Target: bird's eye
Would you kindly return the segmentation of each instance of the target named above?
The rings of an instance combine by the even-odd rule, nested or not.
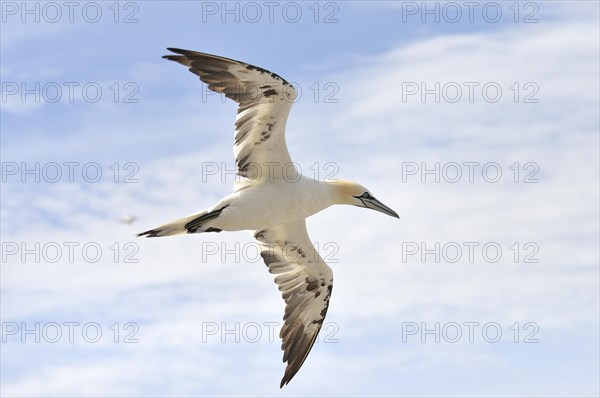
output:
[[[363,198],[367,198],[365,199],[371,198],[371,195],[367,192],[365,192],[362,196]]]

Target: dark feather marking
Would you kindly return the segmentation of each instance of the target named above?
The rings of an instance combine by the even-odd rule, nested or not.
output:
[[[332,292],[332,285],[328,285],[327,288],[327,293],[324,299],[325,304],[326,303],[324,308],[321,310],[320,314],[323,319],[326,315],[328,308],[329,304],[329,300]]]
[[[251,70],[255,70],[262,73],[266,73],[270,75],[273,78],[282,80],[285,84],[290,85],[287,81],[278,75],[260,67],[255,66],[253,65],[245,64],[246,69]],[[240,64],[244,64],[242,63],[240,62]]]
[[[306,258],[306,255],[305,255],[303,250],[301,249],[303,248],[297,247],[296,251],[297,251],[299,255],[303,258]]]
[[[248,167],[247,160],[250,158],[251,154],[251,153],[249,153],[239,158],[237,162],[238,170],[242,171],[242,170],[246,171],[244,170]]]
[[[267,266],[271,264],[271,263],[275,263],[282,262],[281,258],[271,251],[262,251],[260,254]]]
[[[201,215],[185,224],[184,228],[185,227],[188,233],[196,233],[198,228],[208,221],[212,220],[218,217],[224,209],[228,207],[228,204],[222,208],[214,210],[205,214]],[[215,230],[210,232],[216,232]]]
[[[308,276],[305,280],[305,281],[307,284],[306,288],[308,291],[312,291],[318,288],[318,281],[316,280],[309,280]]]
[[[278,94],[276,90],[272,89],[270,89],[263,92],[263,94],[268,98],[274,95]]]
[[[159,234],[161,230],[159,229],[153,229],[140,233],[136,234],[137,237],[145,236],[149,238],[154,237],[158,237],[158,232]]]

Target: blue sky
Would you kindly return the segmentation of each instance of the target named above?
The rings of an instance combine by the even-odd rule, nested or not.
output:
[[[1,47],[2,264],[0,269],[2,396],[527,396],[597,396],[599,392],[599,134],[599,10],[596,2],[476,2],[471,22],[467,2],[427,2],[434,14],[426,14],[422,2],[275,2],[272,23],[266,2],[226,4],[240,15],[226,14],[220,2],[78,2],[70,22],[65,4],[58,3],[61,19],[47,3],[26,3],[33,14],[23,13],[22,2],[2,2]],[[333,208],[308,219],[309,233],[334,270],[335,286],[324,330],[300,372],[284,390],[278,388],[284,368],[278,335],[284,304],[264,265],[255,257],[251,236],[242,232],[147,240],[133,238],[135,233],[208,207],[230,191],[234,164],[230,146],[236,105],[210,93],[184,68],[161,59],[168,47],[186,48],[242,60],[270,70],[293,82],[302,94],[289,115],[287,139],[290,152],[305,174],[358,180],[400,214],[400,221],[346,206]],[[131,226],[117,221],[122,214],[138,217]]]

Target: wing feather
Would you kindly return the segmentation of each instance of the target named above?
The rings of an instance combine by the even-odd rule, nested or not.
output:
[[[236,189],[243,188],[246,184],[282,178],[296,179],[297,172],[290,157],[285,140],[285,127],[290,109],[297,96],[297,92],[292,85],[278,75],[264,69],[240,61],[203,53],[173,48],[168,49],[176,54],[162,57],[174,61],[186,66],[206,84],[210,90],[221,93],[239,104],[235,126],[234,153],[236,160],[237,174],[243,178],[236,181]]]
[[[310,241],[306,229],[305,220],[301,220],[255,232],[254,236],[261,247],[261,254],[271,273],[276,274],[275,281],[281,292],[286,304],[284,315],[285,322],[280,331],[280,338],[282,338],[283,361],[288,363],[280,387],[287,385],[303,364],[312,348],[320,330],[327,312],[333,281],[332,271],[319,255]]]

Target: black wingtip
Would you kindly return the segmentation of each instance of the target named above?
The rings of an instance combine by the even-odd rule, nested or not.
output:
[[[298,372],[300,368],[302,365],[298,366],[300,367],[291,368],[289,364],[286,368],[285,372],[280,384],[280,389],[287,385],[288,385]]]
[[[194,51],[184,49],[169,47],[166,49],[174,53],[183,55],[190,54],[194,53]]]
[[[175,55],[171,54],[162,56],[163,59],[171,60],[172,61],[176,61],[181,58],[181,55],[183,55],[191,53],[191,51],[177,48],[169,47],[166,49],[176,54],[181,54],[179,55]]]
[[[294,377],[298,371],[300,367],[293,369],[288,365],[286,368],[285,372],[280,384],[280,389],[289,384],[289,383]]]

